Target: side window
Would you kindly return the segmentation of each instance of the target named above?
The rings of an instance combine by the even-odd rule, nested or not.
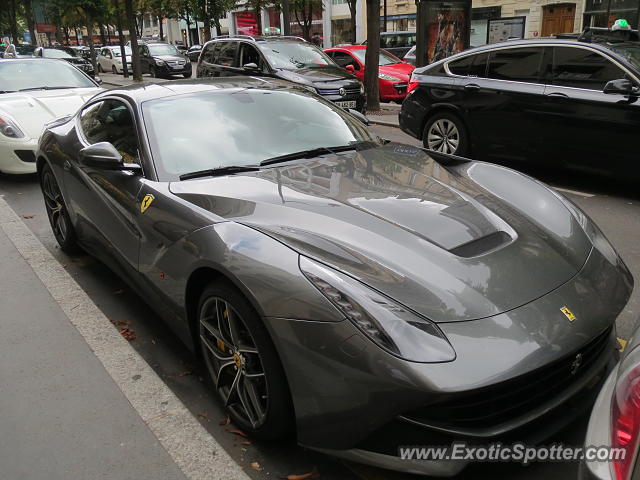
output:
[[[487,71],[487,78],[534,83],[539,81],[543,48],[509,48],[493,51],[491,52]]]
[[[448,68],[451,73],[455,75],[463,76],[467,76],[469,74],[469,70],[474,60],[475,56],[471,55],[458,60],[453,61],[448,64]]]
[[[485,78],[486,74],[487,62],[489,57],[489,53],[483,53],[481,54],[475,55],[469,69],[469,77]]]
[[[344,68],[348,65],[352,65],[356,71],[360,69],[359,64],[354,60],[352,56],[347,53],[343,52],[336,51],[332,52],[333,58],[337,65]]]
[[[243,66],[249,63],[254,63],[259,67],[261,71],[265,72],[265,63],[263,59],[258,51],[255,47],[251,45],[246,43],[241,43],[241,60],[240,65]]]
[[[555,85],[596,90],[602,90],[608,81],[616,79],[625,78],[625,72],[601,54],[583,48],[561,47],[554,47],[553,52],[553,64],[551,82]]]
[[[203,62],[211,64],[214,64],[216,59],[217,53],[219,52],[221,44],[218,42],[208,44],[201,55]]]
[[[238,43],[236,42],[223,42],[217,59],[215,63],[222,66],[237,67],[236,60],[236,54]]]
[[[110,142],[120,152],[125,163],[139,163],[138,142],[132,117],[130,111],[125,104],[117,100],[106,100],[89,105],[80,113],[80,126],[87,141],[91,144],[102,142]]]

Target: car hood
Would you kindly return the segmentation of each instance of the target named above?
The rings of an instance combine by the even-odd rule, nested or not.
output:
[[[71,58],[64,58],[60,59],[63,60],[73,64],[76,65],[86,64],[90,62],[89,61],[83,58],[73,57],[69,57]]]
[[[181,55],[154,55],[153,58],[155,59],[159,59],[165,61],[188,61],[188,60],[185,56]]]
[[[396,64],[381,66],[379,68],[380,73],[383,73],[395,76],[403,80],[408,81],[411,74],[414,69],[414,67],[406,63],[400,63]]]
[[[313,68],[304,68],[292,70],[278,70],[280,76],[286,80],[302,83],[329,82],[343,80],[358,81],[355,76],[350,74],[340,67],[335,66],[325,66],[327,67]]]
[[[15,120],[27,137],[37,139],[43,131],[45,123],[60,117],[74,113],[88,100],[103,89],[97,88],[81,88],[58,90],[40,90],[25,92],[19,92],[0,95],[0,112],[5,112]]]
[[[297,251],[342,271],[437,322],[472,320],[499,314],[525,304],[555,289],[576,275],[585,263],[591,249],[591,242],[562,201],[545,186],[509,169],[479,162],[466,162],[454,168],[442,166],[420,148],[391,143],[382,147],[353,151],[237,175],[171,183],[170,189],[176,195],[223,218],[252,227],[284,243]]]

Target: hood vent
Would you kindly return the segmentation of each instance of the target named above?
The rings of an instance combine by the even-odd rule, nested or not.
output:
[[[510,235],[502,231],[498,231],[458,246],[449,250],[449,252],[457,256],[465,258],[475,257],[495,250],[513,241]]]

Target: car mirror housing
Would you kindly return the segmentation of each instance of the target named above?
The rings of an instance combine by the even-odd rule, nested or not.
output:
[[[103,81],[101,77],[97,77],[97,75],[94,79],[97,84],[100,85],[104,82]]]
[[[349,64],[350,65],[346,65],[345,69],[348,73],[352,73],[352,75],[355,71],[355,69],[353,65]]]
[[[259,68],[257,64],[252,62],[253,63],[248,63],[242,66],[243,70],[251,72],[259,71]]]
[[[633,95],[637,95],[640,93],[638,87],[634,86],[630,80],[626,79],[615,79],[617,80],[612,80],[606,83],[603,90],[604,94],[614,94]]]
[[[353,116],[365,125],[368,126],[370,125],[370,122],[366,116],[357,110],[349,108],[346,110]]]
[[[141,170],[140,165],[136,164],[125,163],[122,156],[114,146],[108,142],[100,142],[84,148],[79,151],[79,160],[82,165],[107,170],[123,170],[136,171]]]

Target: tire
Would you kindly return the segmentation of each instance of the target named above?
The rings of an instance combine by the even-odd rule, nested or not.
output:
[[[68,214],[67,208],[63,198],[57,181],[49,165],[45,164],[42,169],[40,177],[40,182],[45,204],[45,207],[54,236],[60,247],[66,253],[77,253],[80,249],[77,243],[77,236]]]
[[[103,70],[100,63],[98,63],[97,68],[98,73],[103,73]]]
[[[204,361],[208,375],[214,389],[236,425],[256,438],[281,439],[291,432],[293,424],[293,407],[285,375],[277,353],[269,335],[259,316],[248,301],[235,287],[223,282],[214,282],[205,288],[199,300],[197,314],[197,325],[199,349]]]
[[[112,72],[113,74],[117,74],[117,72],[118,74],[117,69],[115,65],[112,65]]]
[[[156,68],[155,67],[151,67],[150,70],[150,76],[153,78],[159,78],[157,74]]]
[[[185,79],[190,78],[191,78],[192,74],[191,72],[187,73],[184,73],[183,76]]]
[[[426,123],[423,133],[423,144],[425,148],[443,153],[452,154],[459,156],[465,156],[469,150],[469,141],[465,125],[457,115],[446,112],[436,112]]]

